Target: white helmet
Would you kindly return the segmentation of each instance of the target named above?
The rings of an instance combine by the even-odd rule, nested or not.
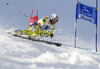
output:
[[[52,18],[56,23],[59,19],[59,18],[54,12],[51,16],[51,20]]]

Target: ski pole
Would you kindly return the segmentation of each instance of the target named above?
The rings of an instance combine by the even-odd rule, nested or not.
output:
[[[6,3],[9,7],[13,9],[17,12],[23,15],[27,18],[30,18],[22,12],[10,5],[11,4]]]
[[[17,12],[21,14],[27,18],[30,18],[22,12],[12,6],[8,3],[6,3],[9,7],[13,9]],[[38,22],[35,20],[34,20],[30,19],[34,22]]]

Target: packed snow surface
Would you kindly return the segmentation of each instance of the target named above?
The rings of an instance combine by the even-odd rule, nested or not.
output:
[[[77,47],[79,48],[73,48],[75,47],[66,44],[65,46],[65,44],[61,47],[57,47],[53,45],[44,44],[44,43],[35,42],[20,38],[12,36],[13,35],[7,34],[7,32],[13,30],[11,29],[9,30],[0,28],[0,69],[100,69],[100,52],[96,52],[93,50],[85,49],[81,48]]]

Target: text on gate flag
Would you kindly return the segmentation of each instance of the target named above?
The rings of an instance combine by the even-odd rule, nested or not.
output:
[[[95,7],[91,7],[83,4],[79,2],[78,2],[76,6],[76,19],[82,19],[86,20],[95,24],[97,24],[97,18],[96,20],[97,14],[97,12]]]

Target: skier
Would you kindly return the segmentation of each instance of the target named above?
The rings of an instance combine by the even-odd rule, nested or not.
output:
[[[27,30],[30,31],[30,30],[33,31],[32,35],[35,36],[40,35],[42,37],[46,37],[50,36],[52,38],[54,36],[54,32],[56,29],[56,25],[54,25],[58,22],[59,18],[54,12],[51,16],[52,17],[44,17],[36,22],[30,25],[29,29]]]

